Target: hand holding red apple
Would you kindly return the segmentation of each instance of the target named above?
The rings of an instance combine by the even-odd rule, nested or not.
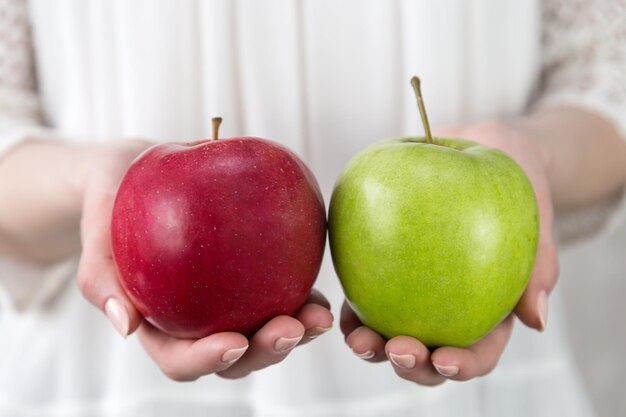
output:
[[[198,339],[178,339],[164,333],[145,321],[121,287],[112,257],[110,233],[112,209],[119,182],[133,159],[151,144],[144,142],[123,141],[111,147],[94,152],[93,169],[85,190],[81,231],[83,247],[77,278],[79,288],[88,301],[106,314],[120,333],[125,337],[137,330],[139,339],[147,352],[167,376],[176,380],[192,380],[207,374],[217,373],[225,377],[240,377],[283,360],[292,348],[305,343],[328,330],[332,325],[333,318],[327,301],[321,294],[313,290],[303,306],[292,317],[283,315],[274,318],[249,337],[233,332],[222,332]]]
[[[271,319],[280,315],[292,315],[303,305],[318,274],[324,250],[326,234],[326,217],[322,196],[314,176],[300,159],[285,147],[264,139],[250,137],[218,139],[219,118],[215,118],[214,139],[187,143],[164,143],[148,149],[133,162],[124,176],[118,189],[112,215],[111,238],[114,260],[122,286],[136,307],[151,324],[174,337],[198,339],[217,332],[233,331],[250,335]]]

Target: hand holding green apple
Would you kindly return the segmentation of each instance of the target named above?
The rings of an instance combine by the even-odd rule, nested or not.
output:
[[[523,135],[503,124],[488,123],[452,133],[505,151],[512,159],[501,152],[463,140],[432,138],[418,85],[415,85],[427,137],[394,139],[374,144],[353,159],[337,183],[330,211],[330,239],[335,265],[350,304],[356,313],[346,304],[342,313],[342,327],[350,347],[360,356],[373,362],[390,357],[397,373],[406,379],[430,385],[445,381],[442,375],[461,380],[484,374],[493,368],[510,335],[512,318],[490,331],[515,308],[522,321],[541,330],[545,324],[546,296],[556,281],[556,256],[550,232],[552,220],[551,202],[546,181],[545,158]],[[455,346],[439,348],[430,353],[426,347]],[[537,243],[539,251],[533,267]],[[391,339],[386,343],[381,334]]]

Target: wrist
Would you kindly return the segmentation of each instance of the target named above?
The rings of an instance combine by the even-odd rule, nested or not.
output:
[[[81,151],[80,164],[76,181],[75,188],[82,202],[86,193],[94,181],[106,181],[113,192],[128,167],[136,157],[153,144],[144,140],[137,140],[133,139],[116,141],[110,144],[85,147]]]
[[[533,155],[536,162],[535,169],[542,173],[550,189],[553,190],[556,183],[555,150],[553,143],[546,137],[546,133],[541,127],[541,122],[533,115],[523,117],[509,120],[505,122],[509,127],[522,141],[529,154]]]
[[[609,123],[600,116],[579,108],[563,107],[555,107],[532,114],[520,121],[519,126],[527,132],[527,136],[540,146],[545,157],[547,177],[555,205],[561,208],[571,208],[591,205],[615,195],[618,191],[622,190],[626,181],[626,148],[623,141]]]

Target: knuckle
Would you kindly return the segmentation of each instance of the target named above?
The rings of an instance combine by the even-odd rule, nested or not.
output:
[[[354,331],[346,335],[345,336],[345,343],[349,348],[353,349],[355,344],[356,340],[358,340],[358,336],[354,334],[356,333]]]
[[[242,378],[246,377],[252,373],[250,372],[245,372],[235,373],[227,371],[223,371],[215,374],[221,378],[229,380],[233,380]]]
[[[257,360],[249,363],[250,370],[253,371],[264,369],[273,365],[275,365],[285,360],[294,349],[294,347],[285,351],[279,352],[273,352],[262,355],[262,357],[257,358]]]
[[[553,283],[557,281],[560,274],[560,266],[558,258],[555,258],[555,260],[552,264],[550,271],[550,277]]]
[[[445,383],[448,380],[445,378],[439,378],[437,379],[432,379],[420,382],[417,383],[420,385],[431,387],[439,386]]]
[[[499,357],[496,357],[495,359],[487,361],[482,364],[482,372],[480,372],[480,376],[485,376],[489,374],[495,370],[499,362]]]
[[[168,364],[163,364],[159,366],[164,375],[170,379],[177,382],[190,382],[195,381],[199,377],[190,375],[185,372],[183,372],[179,369]]]
[[[94,303],[96,298],[97,292],[97,288],[96,281],[91,274],[88,274],[83,271],[79,271],[76,281],[79,289],[85,298]]]
[[[401,378],[406,380],[417,384],[421,386],[425,386],[432,387],[440,385],[446,382],[447,378],[436,374],[434,375],[426,374],[422,372],[412,372],[396,371],[396,374]]]
[[[256,364],[255,369],[255,370],[259,370],[264,369],[273,365],[275,365],[281,362],[288,356],[289,352],[284,352],[286,353],[280,353],[276,354],[276,356],[262,360],[258,363]]]
[[[497,366],[497,361],[495,362],[486,366],[485,367],[480,374],[480,376],[485,376],[489,374],[494,371]]]

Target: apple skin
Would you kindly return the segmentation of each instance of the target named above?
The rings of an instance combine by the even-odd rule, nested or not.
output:
[[[173,143],[156,145],[147,150],[132,163],[121,182],[113,208],[111,232],[113,255],[122,286],[139,311],[149,322],[170,335],[181,338],[200,338],[217,332],[232,331],[250,335],[276,315],[293,315],[303,305],[318,274],[323,254],[326,235],[326,220],[323,200],[314,176],[298,157],[283,146],[261,138],[233,138],[182,144]]]
[[[538,210],[532,186],[521,168],[503,152],[460,139],[435,138],[435,144],[426,144],[424,138],[393,138],[369,146],[352,159],[336,183],[329,208],[329,242],[334,265],[350,305],[363,323],[388,338],[404,334],[416,338],[429,347],[449,346],[466,347],[487,334],[511,312],[522,295],[532,270],[536,253],[539,229]]]

